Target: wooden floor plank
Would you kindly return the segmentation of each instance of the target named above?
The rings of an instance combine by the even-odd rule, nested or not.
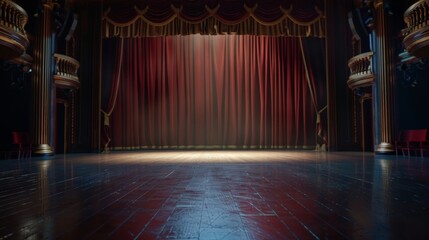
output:
[[[310,151],[268,151],[170,151],[114,152],[107,154],[83,154],[59,155],[49,158],[37,158],[0,161],[0,239],[24,239],[28,238],[45,239],[145,239],[149,238],[196,239],[367,239],[391,238],[429,239],[429,158],[411,158],[355,153],[325,153]]]

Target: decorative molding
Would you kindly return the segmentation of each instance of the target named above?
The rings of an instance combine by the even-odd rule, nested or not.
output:
[[[208,35],[219,34],[271,35],[280,36],[325,37],[325,14],[314,1],[307,1],[315,6],[310,11],[312,15],[309,19],[299,19],[300,14],[293,14],[296,6],[293,5],[293,1],[284,2],[265,11],[271,13],[272,18],[268,18],[262,14],[257,12],[264,8],[252,1],[243,1],[242,5],[233,6],[234,11],[242,12],[242,15],[233,17],[225,17],[229,12],[231,7],[227,0],[224,0],[213,6],[207,3],[202,5],[200,1],[192,1],[192,4],[186,6],[192,9],[192,14],[187,13],[185,6],[182,4],[176,5],[172,0],[170,5],[162,9],[163,15],[159,15],[160,10],[156,2],[152,3],[139,3],[136,5],[127,4],[129,9],[126,14],[127,18],[122,21],[115,17],[125,15],[113,6],[108,6],[104,12],[103,17],[103,35],[105,38],[112,37],[141,37],[154,36],[200,34]],[[296,11],[301,13],[304,10],[296,8]],[[160,16],[159,18],[153,16]]]
[[[54,77],[55,85],[60,88],[66,88],[77,89],[80,87],[80,83],[79,78],[77,73],[80,66],[79,62],[73,58],[65,55],[55,53],[54,56],[55,68]]]
[[[351,73],[349,78],[347,82],[348,85],[352,90],[357,88],[364,87],[372,86],[374,82],[375,77],[373,73],[371,68],[372,62],[372,58],[374,54],[373,52],[366,52],[368,53],[363,53],[356,56],[350,59],[348,63],[349,68]]]
[[[9,0],[0,0],[0,60],[7,60],[11,59],[16,58],[23,54],[29,45],[29,41],[25,30],[25,26],[28,20],[28,16],[25,10],[17,4]]]
[[[420,0],[408,8],[404,14],[404,21],[407,27],[401,31],[404,37],[403,43],[406,49],[411,55],[418,57],[429,57],[429,5],[427,0]]]

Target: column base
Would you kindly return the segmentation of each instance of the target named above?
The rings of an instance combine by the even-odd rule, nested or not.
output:
[[[377,146],[377,148],[375,152],[378,154],[391,154],[395,152],[395,148],[393,144],[389,143],[383,143],[385,142],[381,143]]]
[[[50,156],[54,154],[52,147],[47,144],[41,144],[39,145],[35,145],[37,146],[33,147],[33,153],[34,155],[43,156]]]

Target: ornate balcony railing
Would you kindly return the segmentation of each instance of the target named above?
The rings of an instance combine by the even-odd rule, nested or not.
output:
[[[348,65],[350,69],[350,74],[349,78],[347,82],[349,88],[354,89],[358,87],[364,87],[372,85],[374,80],[374,75],[371,69],[371,64],[373,52],[363,53],[358,55],[354,57],[349,60]]]
[[[0,59],[4,60],[7,59],[12,59],[18,57],[23,54],[27,47],[29,43],[26,33],[25,29],[24,29],[28,19],[28,15],[24,9],[15,3],[9,0],[0,0]]]
[[[77,89],[80,87],[80,83],[78,75],[78,70],[80,65],[78,61],[68,56],[60,54],[54,54],[55,65],[55,69],[54,80],[57,87],[62,88],[66,88]]]
[[[404,37],[404,44],[407,51],[412,55],[419,57],[429,57],[429,5],[427,0],[420,0],[408,8],[404,14],[404,20],[407,27],[401,31]]]

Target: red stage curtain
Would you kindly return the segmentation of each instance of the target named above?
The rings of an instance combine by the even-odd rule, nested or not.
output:
[[[206,34],[213,35],[227,33],[250,35],[293,36],[315,36],[320,37],[324,36],[324,0],[197,0],[145,0],[133,0],[125,2],[114,0],[107,0],[104,6],[106,7],[103,20],[104,37],[137,37],[196,34]]]
[[[245,36],[212,36],[190,35],[132,39],[124,39],[123,59],[120,84],[116,106],[110,118],[112,148],[119,149],[210,147],[223,148],[300,148],[314,147],[314,140],[316,116],[309,92],[298,38]],[[115,39],[107,39],[103,41],[120,41]]]
[[[102,144],[103,149],[106,150],[109,148],[110,140],[110,117],[114,109],[115,109],[117,97],[119,92],[122,69],[123,58],[124,54],[123,50],[124,40],[122,39],[118,39],[114,41],[105,41],[103,45],[103,55],[106,61],[103,62],[103,80],[101,98],[102,105],[100,111],[103,117],[102,121],[103,123],[103,128],[101,132]]]
[[[120,1],[114,0],[107,0],[105,5],[108,10],[106,17],[112,21],[119,24],[127,24],[139,15],[145,19],[157,25],[162,25],[169,21],[176,15],[189,22],[199,22],[212,15],[218,18],[223,22],[236,23],[242,21],[251,14],[261,22],[270,23],[284,17],[285,10],[289,10],[286,14],[295,20],[305,24],[316,20],[324,8],[324,0],[197,0],[183,0],[179,1],[175,0],[155,0],[151,1],[137,0]]]
[[[325,43],[324,39],[316,38],[307,38],[305,39],[301,39],[303,48],[303,58],[307,67],[309,75],[309,82],[310,87],[313,97],[314,108],[317,113],[317,119],[316,142],[318,146],[326,145],[324,146],[328,148],[327,135],[327,108],[326,79],[325,48]]]

